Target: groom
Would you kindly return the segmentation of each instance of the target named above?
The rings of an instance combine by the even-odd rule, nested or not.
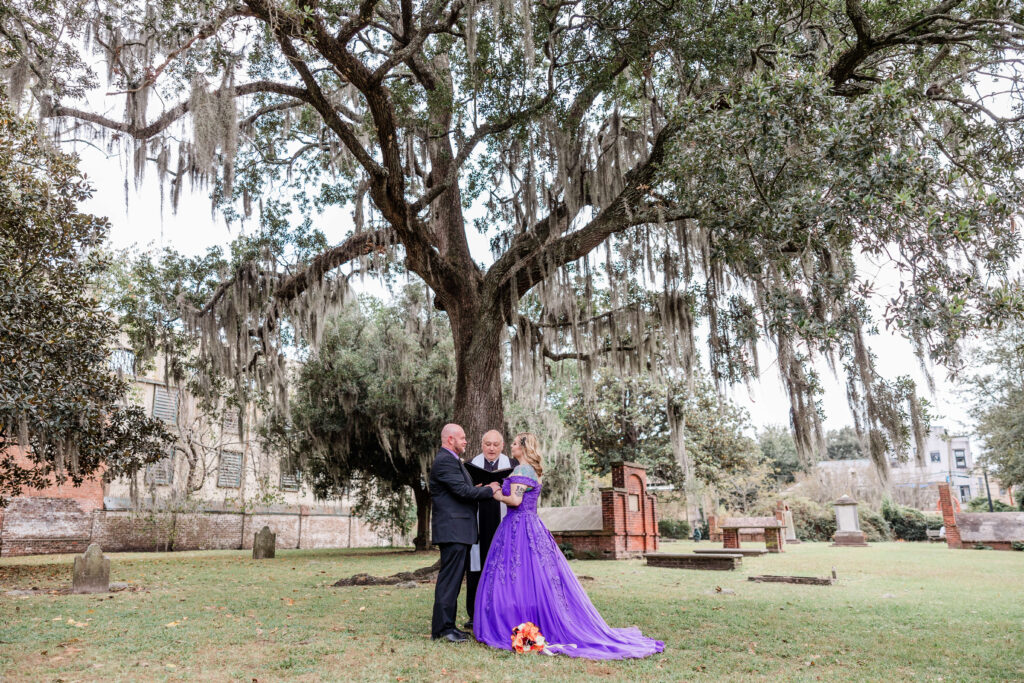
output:
[[[476,512],[476,502],[491,499],[498,488],[497,483],[483,487],[475,487],[460,458],[466,447],[467,441],[464,430],[457,424],[446,424],[441,433],[441,447],[431,468],[429,482],[432,504],[432,538],[441,550],[440,569],[436,585],[432,622],[432,640],[442,639],[451,642],[463,642],[469,639],[469,634],[455,627],[458,595],[466,572],[469,549],[478,539]]]

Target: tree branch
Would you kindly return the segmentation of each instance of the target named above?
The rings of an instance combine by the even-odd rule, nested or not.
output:
[[[382,228],[377,230],[354,234],[339,245],[320,254],[301,272],[291,276],[275,291],[274,298],[278,301],[287,301],[295,298],[324,277],[326,273],[350,261],[373,252],[386,249],[399,244],[398,234],[391,228]]]
[[[136,139],[146,140],[163,131],[190,111],[192,100],[186,100],[166,111],[155,121],[145,126],[139,126],[116,120],[86,111],[53,103],[46,99],[41,102],[43,118],[56,118],[63,117],[81,120],[124,133]],[[233,97],[237,97],[259,93],[271,93],[289,96],[306,102],[310,102],[309,93],[304,89],[296,86],[264,80],[220,89],[214,92],[219,96],[227,94]]]

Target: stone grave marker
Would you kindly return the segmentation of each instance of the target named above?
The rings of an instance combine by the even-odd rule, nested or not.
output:
[[[276,543],[276,534],[270,530],[265,524],[261,530],[254,535],[253,550],[253,559],[270,559],[275,557]]]
[[[84,554],[74,558],[72,593],[104,593],[109,591],[110,560],[103,556],[101,547],[94,543],[89,545]]]

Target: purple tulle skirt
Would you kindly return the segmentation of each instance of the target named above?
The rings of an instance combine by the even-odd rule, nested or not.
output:
[[[522,505],[511,509],[497,529],[482,572],[475,603],[474,634],[478,640],[492,647],[511,650],[512,629],[524,622],[535,623],[548,644],[548,653],[593,659],[641,658],[663,651],[665,643],[644,636],[638,628],[610,628],[594,607],[551,535],[536,513],[536,502],[540,487],[527,478],[536,488],[526,493]]]

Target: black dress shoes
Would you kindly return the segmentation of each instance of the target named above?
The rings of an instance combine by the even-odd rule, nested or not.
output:
[[[453,630],[432,639],[436,640],[440,640],[455,643],[465,642],[469,640],[468,636],[463,632],[457,630]]]
[[[457,628],[456,629],[455,627],[454,632],[463,636],[467,638],[468,639],[472,637],[472,633],[471,632],[467,632]]]
[[[463,624],[464,628],[470,630],[468,631],[472,632],[474,624],[473,618],[468,620]]]

